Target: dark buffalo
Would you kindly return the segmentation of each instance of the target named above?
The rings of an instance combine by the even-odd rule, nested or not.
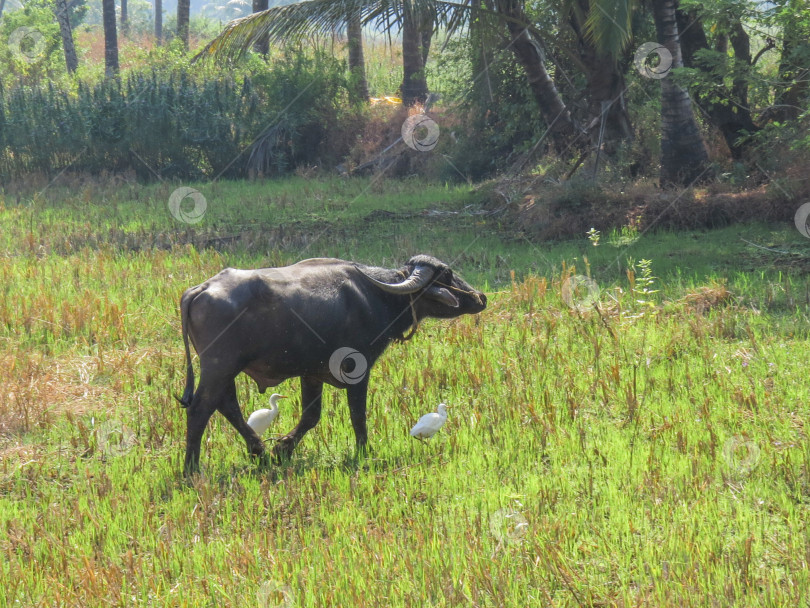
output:
[[[280,440],[273,451],[279,457],[288,457],[306,433],[320,421],[323,382],[346,390],[358,450],[364,449],[367,441],[366,418],[368,370],[392,341],[408,339],[421,319],[428,317],[449,318],[481,312],[486,306],[486,296],[455,275],[447,265],[431,256],[417,255],[400,270],[371,267],[336,259],[309,259],[287,267],[252,270],[226,269],[200,285],[187,289],[181,299],[182,328],[187,362],[187,382],[180,403],[187,408],[187,442],[184,472],[188,474],[198,470],[202,435],[213,412],[218,409],[245,439],[250,455],[265,457],[264,443],[245,422],[238,402],[234,379],[243,371],[256,381],[261,392],[291,377],[301,377],[303,415],[298,425]],[[195,393],[189,337],[199,355],[201,379]]]

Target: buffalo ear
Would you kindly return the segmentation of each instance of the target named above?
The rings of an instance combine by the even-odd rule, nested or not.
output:
[[[425,291],[425,296],[429,298],[437,301],[447,306],[454,308],[459,307],[459,301],[449,290],[442,287],[438,287],[434,285],[429,288]]]

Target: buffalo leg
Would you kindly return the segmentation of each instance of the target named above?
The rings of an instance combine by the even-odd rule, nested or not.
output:
[[[367,444],[367,430],[366,413],[367,399],[368,377],[366,376],[362,381],[347,388],[347,395],[352,425],[355,433],[357,452],[361,453],[365,452]]]
[[[218,403],[217,408],[245,440],[250,455],[261,459],[265,454],[265,448],[261,439],[246,422],[239,406],[236,390],[235,383],[231,380]]]
[[[323,382],[316,380],[306,379],[301,377],[302,401],[302,415],[298,425],[289,433],[281,438],[274,449],[274,453],[279,460],[290,457],[294,449],[308,431],[315,427],[320,420],[322,405],[322,396]]]
[[[199,461],[202,437],[209,420],[216,408],[218,393],[210,390],[202,381],[190,404],[186,409],[187,419],[186,454],[183,474],[188,475],[199,472]]]

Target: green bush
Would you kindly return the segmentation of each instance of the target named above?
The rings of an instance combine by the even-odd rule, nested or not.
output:
[[[67,170],[91,174],[134,170],[140,179],[170,178],[195,179],[283,173],[303,164],[311,165],[335,159],[345,152],[325,145],[342,114],[350,112],[344,66],[331,56],[288,52],[269,65],[255,57],[248,62],[242,76],[236,77],[223,70],[175,64],[173,69],[131,72],[122,78],[88,83],[80,82],[74,91],[51,85],[5,88],[0,85],[0,180],[11,180],[33,172],[51,175]]]
[[[445,166],[445,179],[459,179],[460,173],[474,180],[490,177],[510,166],[537,142],[545,130],[545,123],[528,87],[525,76],[515,63],[510,52],[506,50],[495,51],[489,59],[489,71],[475,74],[470,58],[475,50],[469,40],[450,42],[439,61],[439,70],[443,75],[443,99],[458,115],[454,131],[455,144],[446,150],[452,161]]]

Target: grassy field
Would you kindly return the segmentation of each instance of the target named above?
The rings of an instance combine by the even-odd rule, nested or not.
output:
[[[508,231],[501,217],[484,215],[465,188],[411,182],[289,179],[283,182],[198,184],[207,204],[203,220],[192,225],[174,219],[167,204],[177,184],[81,183],[46,188],[39,196],[0,194],[0,606],[673,606],[801,606],[810,600],[810,445],[806,433],[810,292],[806,261],[810,245],[792,226],[744,225],[710,232],[600,235],[598,247],[587,239],[555,244],[533,243]],[[182,291],[228,266],[278,265],[324,254],[395,267],[419,251],[441,257],[489,296],[490,307],[476,318],[426,322],[410,343],[392,346],[372,372],[369,408],[370,457],[357,463],[344,393],[326,388],[322,423],[305,438],[288,466],[262,470],[249,461],[240,437],[216,414],[203,441],[202,476],[189,484],[180,476],[186,418],[172,397],[183,388],[183,360],[177,304]],[[412,423],[443,400],[453,407],[447,424],[431,443],[422,446],[407,435]],[[290,395],[269,434],[281,435],[295,426],[301,405],[296,381],[278,390]],[[247,412],[267,404],[251,383],[239,378],[240,401]]]

